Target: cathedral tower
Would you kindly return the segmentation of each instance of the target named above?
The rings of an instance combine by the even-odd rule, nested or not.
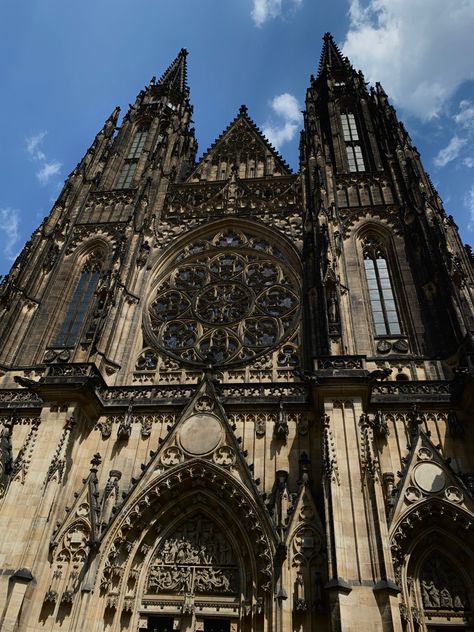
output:
[[[53,209],[25,247],[0,287],[0,604],[0,625],[5,632],[50,630],[79,631],[283,632],[350,631],[419,632],[474,629],[474,457],[472,453],[473,369],[473,278],[471,254],[462,244],[452,217],[448,217],[411,141],[379,83],[371,90],[326,34],[318,73],[308,87],[300,147],[300,170],[296,174],[260,132],[244,106],[197,163],[184,49],[157,82],[154,77],[120,121],[117,107],[67,181]]]

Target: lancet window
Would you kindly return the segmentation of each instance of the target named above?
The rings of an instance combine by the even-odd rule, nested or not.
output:
[[[401,335],[401,327],[393,289],[389,265],[385,250],[381,243],[372,239],[365,240],[363,252],[365,272],[375,333],[378,336]]]
[[[101,257],[95,254],[90,256],[82,270],[76,287],[70,302],[63,322],[59,332],[54,342],[54,346],[66,347],[70,347],[75,345],[78,339],[82,325],[93,301],[94,295],[99,279],[102,262]]]
[[[122,189],[131,187],[132,182],[137,166],[139,158],[143,150],[148,134],[148,128],[141,128],[136,133],[131,144],[125,161],[122,167],[117,183],[117,188]]]
[[[366,170],[363,154],[356,122],[354,114],[346,112],[342,112],[341,115],[341,121],[349,170],[351,172],[362,172]]]

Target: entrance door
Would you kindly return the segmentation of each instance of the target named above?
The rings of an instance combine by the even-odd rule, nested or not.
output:
[[[167,617],[154,617],[148,617],[148,623],[147,632],[173,632],[173,618]]]
[[[204,632],[230,632],[230,621],[225,619],[217,619],[211,618],[213,619],[204,619]]]

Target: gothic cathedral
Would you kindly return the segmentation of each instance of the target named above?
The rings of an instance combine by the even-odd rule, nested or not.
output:
[[[460,240],[453,218],[446,214],[415,147],[380,84],[371,89],[326,34],[317,76],[309,79],[300,144],[300,171],[295,174],[255,125],[244,106],[198,162],[183,49],[159,80],[142,90],[119,124],[119,109],[114,110],[67,181],[52,210],[24,248],[0,288],[0,625],[2,632],[192,632],[456,632],[474,630],[474,449],[474,325],[472,252]]]

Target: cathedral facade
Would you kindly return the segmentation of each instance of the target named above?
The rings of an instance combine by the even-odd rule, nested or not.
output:
[[[474,380],[472,252],[461,243],[453,218],[447,215],[410,139],[379,83],[371,90],[327,34],[324,39],[320,65],[307,90],[298,173],[293,172],[252,121],[245,106],[198,162],[186,76],[186,50],[182,50],[161,78],[143,89],[119,124],[119,108],[114,111],[68,179],[51,212],[26,245],[0,288],[0,621],[2,631],[172,632],[460,632],[474,629]]]

